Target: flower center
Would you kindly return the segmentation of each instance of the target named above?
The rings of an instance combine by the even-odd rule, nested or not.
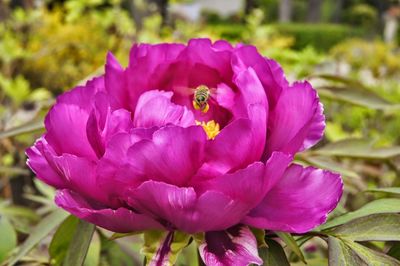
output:
[[[208,137],[208,139],[214,139],[220,132],[220,127],[218,123],[217,123],[213,120],[209,121],[207,123],[203,121],[203,122],[196,121],[196,125],[198,125],[202,126]]]

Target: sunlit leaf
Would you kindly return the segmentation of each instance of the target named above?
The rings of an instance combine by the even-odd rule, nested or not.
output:
[[[299,158],[304,161],[311,165],[321,168],[329,170],[340,173],[345,176],[347,176],[353,178],[359,178],[359,175],[355,172],[347,168],[346,168],[339,163],[334,161],[328,157],[318,156],[308,156],[304,154],[299,154]]]
[[[66,254],[65,258],[62,264],[66,266],[73,265],[83,265],[84,262],[87,255],[90,243],[95,230],[95,225],[89,223],[82,220],[79,220],[77,227],[74,233]]]
[[[0,242],[0,264],[7,258],[17,245],[17,235],[14,228],[13,227],[9,221],[5,216],[0,215],[0,235],[2,240]]]
[[[363,139],[348,139],[328,144],[319,149],[312,151],[313,154],[328,156],[349,157],[353,158],[370,159],[388,159],[400,155],[400,147],[396,146],[384,148],[375,148],[371,142],[367,140]]]
[[[275,233],[284,241],[291,251],[295,253],[304,263],[306,263],[305,260],[304,256],[297,243],[291,234],[283,232],[280,232],[276,231]]]
[[[381,199],[370,202],[365,205],[356,211],[350,212],[335,218],[318,227],[316,230],[322,230],[334,227],[348,222],[355,219],[373,214],[386,213],[400,213],[400,199],[391,198],[389,199]]]
[[[339,237],[342,239],[344,238],[355,241],[400,241],[400,214],[375,214],[364,217],[362,217],[335,228],[328,233]]]
[[[329,266],[337,266],[348,265],[350,266],[355,265],[382,265],[399,266],[400,262],[397,260],[385,254],[368,248],[352,241],[329,237]]]
[[[14,265],[17,262],[23,257],[44,238],[61,223],[65,220],[68,215],[68,213],[60,209],[56,210],[41,220],[42,221],[32,229],[31,233],[24,243],[20,247],[17,252],[15,256],[13,256],[9,263],[10,266]]]
[[[263,247],[259,249],[259,256],[263,259],[264,263],[264,265],[273,266],[290,266],[290,265],[287,258],[285,253],[281,245],[274,240],[270,239],[266,239],[266,244],[267,242],[268,247]]]
[[[362,84],[361,82],[350,79],[343,77],[331,75],[320,75],[315,77],[321,78],[330,81],[341,83],[341,85],[327,85],[316,87],[318,92],[321,97],[325,97],[333,100],[337,100],[356,105],[378,110],[395,109],[399,109],[400,105],[391,103],[385,99],[381,97],[376,93],[369,88]]]
[[[384,193],[399,194],[400,196],[400,187],[389,187],[387,188],[377,188],[369,189],[365,192],[379,192]]]
[[[95,231],[90,244],[85,261],[84,262],[84,266],[98,266],[100,261],[101,243],[100,237],[99,236],[96,231]]]

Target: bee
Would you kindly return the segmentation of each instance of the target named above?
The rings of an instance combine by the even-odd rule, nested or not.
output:
[[[197,110],[199,110],[205,113],[209,110],[209,106],[208,101],[210,97],[210,90],[207,86],[203,85],[199,85],[194,91],[193,100],[193,107]]]

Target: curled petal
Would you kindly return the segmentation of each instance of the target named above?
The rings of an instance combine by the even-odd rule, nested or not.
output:
[[[99,161],[97,169],[97,180],[103,191],[111,197],[116,199],[123,194],[126,189],[130,187],[137,187],[143,180],[142,178],[135,176],[135,171],[129,164],[128,151],[131,146],[138,142],[146,139],[151,141],[152,135],[157,128],[151,128],[149,129],[134,129],[129,133],[119,133],[113,136],[106,146],[105,154]]]
[[[136,231],[156,229],[163,229],[163,226],[156,221],[145,215],[137,213],[131,210],[124,208],[112,209],[90,202],[75,192],[70,190],[58,190],[56,196],[55,201],[57,205],[79,218],[114,232],[127,233]]]
[[[65,180],[58,173],[54,167],[53,168],[44,155],[44,150],[46,145],[46,149],[50,149],[47,142],[44,137],[42,137],[36,141],[34,145],[26,150],[26,154],[28,158],[27,160],[27,164],[32,170],[38,178],[47,184],[56,188],[65,188]],[[54,154],[54,151],[51,152]]]
[[[172,124],[184,127],[187,127],[195,124],[193,113],[183,106],[177,105],[171,102],[171,97],[173,96],[173,92],[166,92],[153,90],[143,93],[140,97],[138,103],[136,107],[134,118],[134,127],[140,127],[149,128],[155,126],[161,127],[168,124]]]
[[[341,197],[343,189],[343,184],[340,175],[324,170],[317,169],[310,167],[304,168],[298,165],[293,165],[286,170],[283,177],[279,181],[267,194],[259,206],[252,210],[243,221],[244,223],[258,228],[290,232],[299,233],[303,233],[308,231],[325,222],[328,213],[334,209]]]
[[[274,108],[275,105],[281,93],[288,85],[288,81],[287,81],[283,71],[279,64],[273,60],[262,57],[255,47],[250,45],[242,45],[235,50],[232,56],[232,67],[235,73],[238,73],[249,67],[253,68],[257,74],[264,88],[269,102],[270,108]]]
[[[263,261],[258,255],[257,242],[255,237],[247,226],[239,225],[223,231],[206,232],[205,237],[205,242],[199,246],[199,250],[201,257],[206,265],[213,266],[229,266],[233,265],[238,266],[245,266],[252,264],[262,265]]]
[[[47,131],[46,138],[48,142],[54,149],[57,154],[67,153],[74,154],[78,156],[86,157],[94,159],[97,157],[96,154],[88,140],[86,132],[86,125],[88,121],[89,115],[93,107],[90,103],[96,94],[104,90],[104,79],[100,77],[87,82],[85,86],[76,87],[76,88],[58,97],[56,103],[51,109],[45,119],[45,126]]]
[[[268,123],[267,149],[269,154],[273,151],[281,151],[293,154],[300,150],[310,147],[321,139],[325,126],[325,118],[322,112],[323,109],[318,97],[317,93],[308,82],[302,83],[296,83],[291,87],[283,91],[275,107],[270,114]]]
[[[208,190],[219,191],[230,197],[247,204],[250,209],[256,207],[265,196],[268,191],[272,188],[283,174],[288,165],[292,160],[291,156],[286,154],[275,152],[272,155],[266,163],[256,162],[243,169],[241,169],[233,173],[223,175],[201,182],[195,186],[196,191],[200,191],[203,192]]]
[[[236,224],[245,216],[248,211],[248,205],[227,196],[220,192],[214,191],[208,191],[198,197],[193,188],[180,188],[169,184],[152,181],[146,181],[136,189],[130,190],[127,194],[127,200],[130,206],[139,211],[153,217],[157,217],[157,220],[163,220],[165,225],[171,230],[176,229],[189,233],[195,233],[207,231],[222,230]]]
[[[148,179],[157,180],[180,186],[187,185],[191,178],[197,171],[203,162],[204,154],[204,147],[207,140],[204,130],[199,126],[195,126],[184,128],[173,126],[168,126],[155,131],[151,140],[143,140],[133,145],[128,151],[129,164],[136,170],[136,176],[142,176]]]

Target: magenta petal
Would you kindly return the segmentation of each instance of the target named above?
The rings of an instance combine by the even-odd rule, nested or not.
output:
[[[173,95],[173,92],[168,92],[153,90],[143,93],[140,97],[138,103],[136,107],[134,118],[134,127],[140,127],[149,128],[154,126],[158,126],[160,127],[168,124],[172,124],[184,127],[187,127],[195,124],[193,113],[184,106],[177,105],[171,102],[171,99]]]
[[[248,206],[219,192],[213,191],[208,191],[198,197],[193,188],[180,188],[169,184],[152,181],[146,181],[136,189],[133,189],[127,193],[128,201],[129,205],[135,209],[157,218],[157,220],[162,220],[173,229],[177,229],[189,233],[194,233],[207,231],[222,230],[236,224],[245,216],[248,211]]]
[[[129,133],[118,133],[108,142],[104,156],[101,159],[98,164],[97,171],[97,177],[99,186],[101,186],[104,192],[108,194],[113,198],[117,198],[121,195],[123,195],[125,190],[131,187],[137,187],[145,179],[135,176],[136,172],[129,164],[129,160],[127,153],[130,147],[134,144],[144,139],[151,140],[153,134],[156,128],[150,129],[134,129]]]
[[[105,81],[105,88],[107,92],[111,99],[110,98],[111,105],[113,109],[125,108],[129,108],[129,92],[126,88],[126,81],[124,75],[124,71],[123,69],[111,52],[107,53],[107,59],[105,67],[105,73],[104,77]]]
[[[86,127],[90,113],[93,107],[91,103],[93,97],[100,91],[104,89],[102,86],[104,83],[103,78],[96,78],[82,87],[77,87],[71,91],[64,94],[57,98],[57,102],[51,109],[45,119],[45,124],[47,131],[46,138],[50,145],[53,147],[57,154],[68,153],[90,158],[95,159],[97,156],[88,140],[86,132]]]
[[[183,44],[160,44],[156,45],[142,44],[132,46],[130,57],[129,65],[125,72],[126,84],[126,88],[123,89],[130,94],[127,98],[129,101],[130,110],[135,110],[137,102],[141,94],[146,91],[152,89],[164,89],[157,87],[150,87],[149,85],[153,82],[152,77],[157,68],[161,65],[165,64],[167,65],[177,58],[177,57],[185,47]]]
[[[112,209],[105,207],[103,207],[93,204],[86,200],[78,194],[69,190],[58,190],[56,196],[55,201],[57,205],[79,218],[114,232],[127,233],[136,231],[156,229],[163,229],[163,227],[156,221],[145,215],[133,212],[134,211],[124,208]]]
[[[27,158],[28,156],[27,164],[32,170],[38,178],[47,184],[56,188],[64,188],[66,183],[62,176],[59,175],[55,169],[51,166],[46,158],[43,153],[44,146],[48,146],[46,140],[42,137],[35,142],[35,145],[27,149],[26,152]]]
[[[244,45],[235,50],[232,57],[232,66],[235,73],[241,72],[249,67],[253,68],[261,81],[268,99],[270,107],[273,108],[275,105],[283,89],[285,89],[288,85],[288,81],[287,81],[283,71],[279,64],[273,60],[267,59],[261,56],[257,51],[256,47],[249,45]]]
[[[274,152],[266,163],[256,162],[248,166],[247,168],[239,170],[233,173],[222,175],[216,178],[210,179],[195,186],[196,191],[205,191],[209,190],[218,191],[223,193],[234,199],[239,200],[248,205],[249,209],[251,209],[257,206],[265,196],[268,191],[272,188],[283,174],[288,165],[292,160],[291,156],[281,153]]]
[[[154,132],[152,140],[146,140],[138,142],[131,147],[128,152],[128,157],[130,161],[130,165],[136,170],[138,176],[143,176],[149,179],[161,181],[180,186],[186,186],[190,180],[204,161],[204,147],[207,140],[206,135],[202,127],[196,126],[185,128],[174,126],[167,126]]]
[[[298,165],[293,165],[288,168],[283,177],[268,193],[260,205],[250,212],[243,222],[248,225],[264,229],[275,230],[298,233],[303,233],[308,231],[325,222],[328,213],[334,209],[341,197],[343,189],[343,184],[340,175],[324,170],[317,169],[310,167],[304,168]]]
[[[296,83],[291,87],[283,91],[275,107],[270,114],[268,123],[269,133],[267,137],[268,153],[275,151],[281,151],[293,154],[302,149],[310,147],[321,139],[325,126],[325,119],[322,112],[323,110],[316,91],[311,86],[308,82]]]
[[[238,225],[223,231],[206,232],[205,237],[205,242],[199,246],[199,251],[202,259],[207,266],[229,266],[233,265],[238,266],[247,266],[250,264],[262,265],[263,261],[258,255],[257,242],[255,237],[247,226]]]

